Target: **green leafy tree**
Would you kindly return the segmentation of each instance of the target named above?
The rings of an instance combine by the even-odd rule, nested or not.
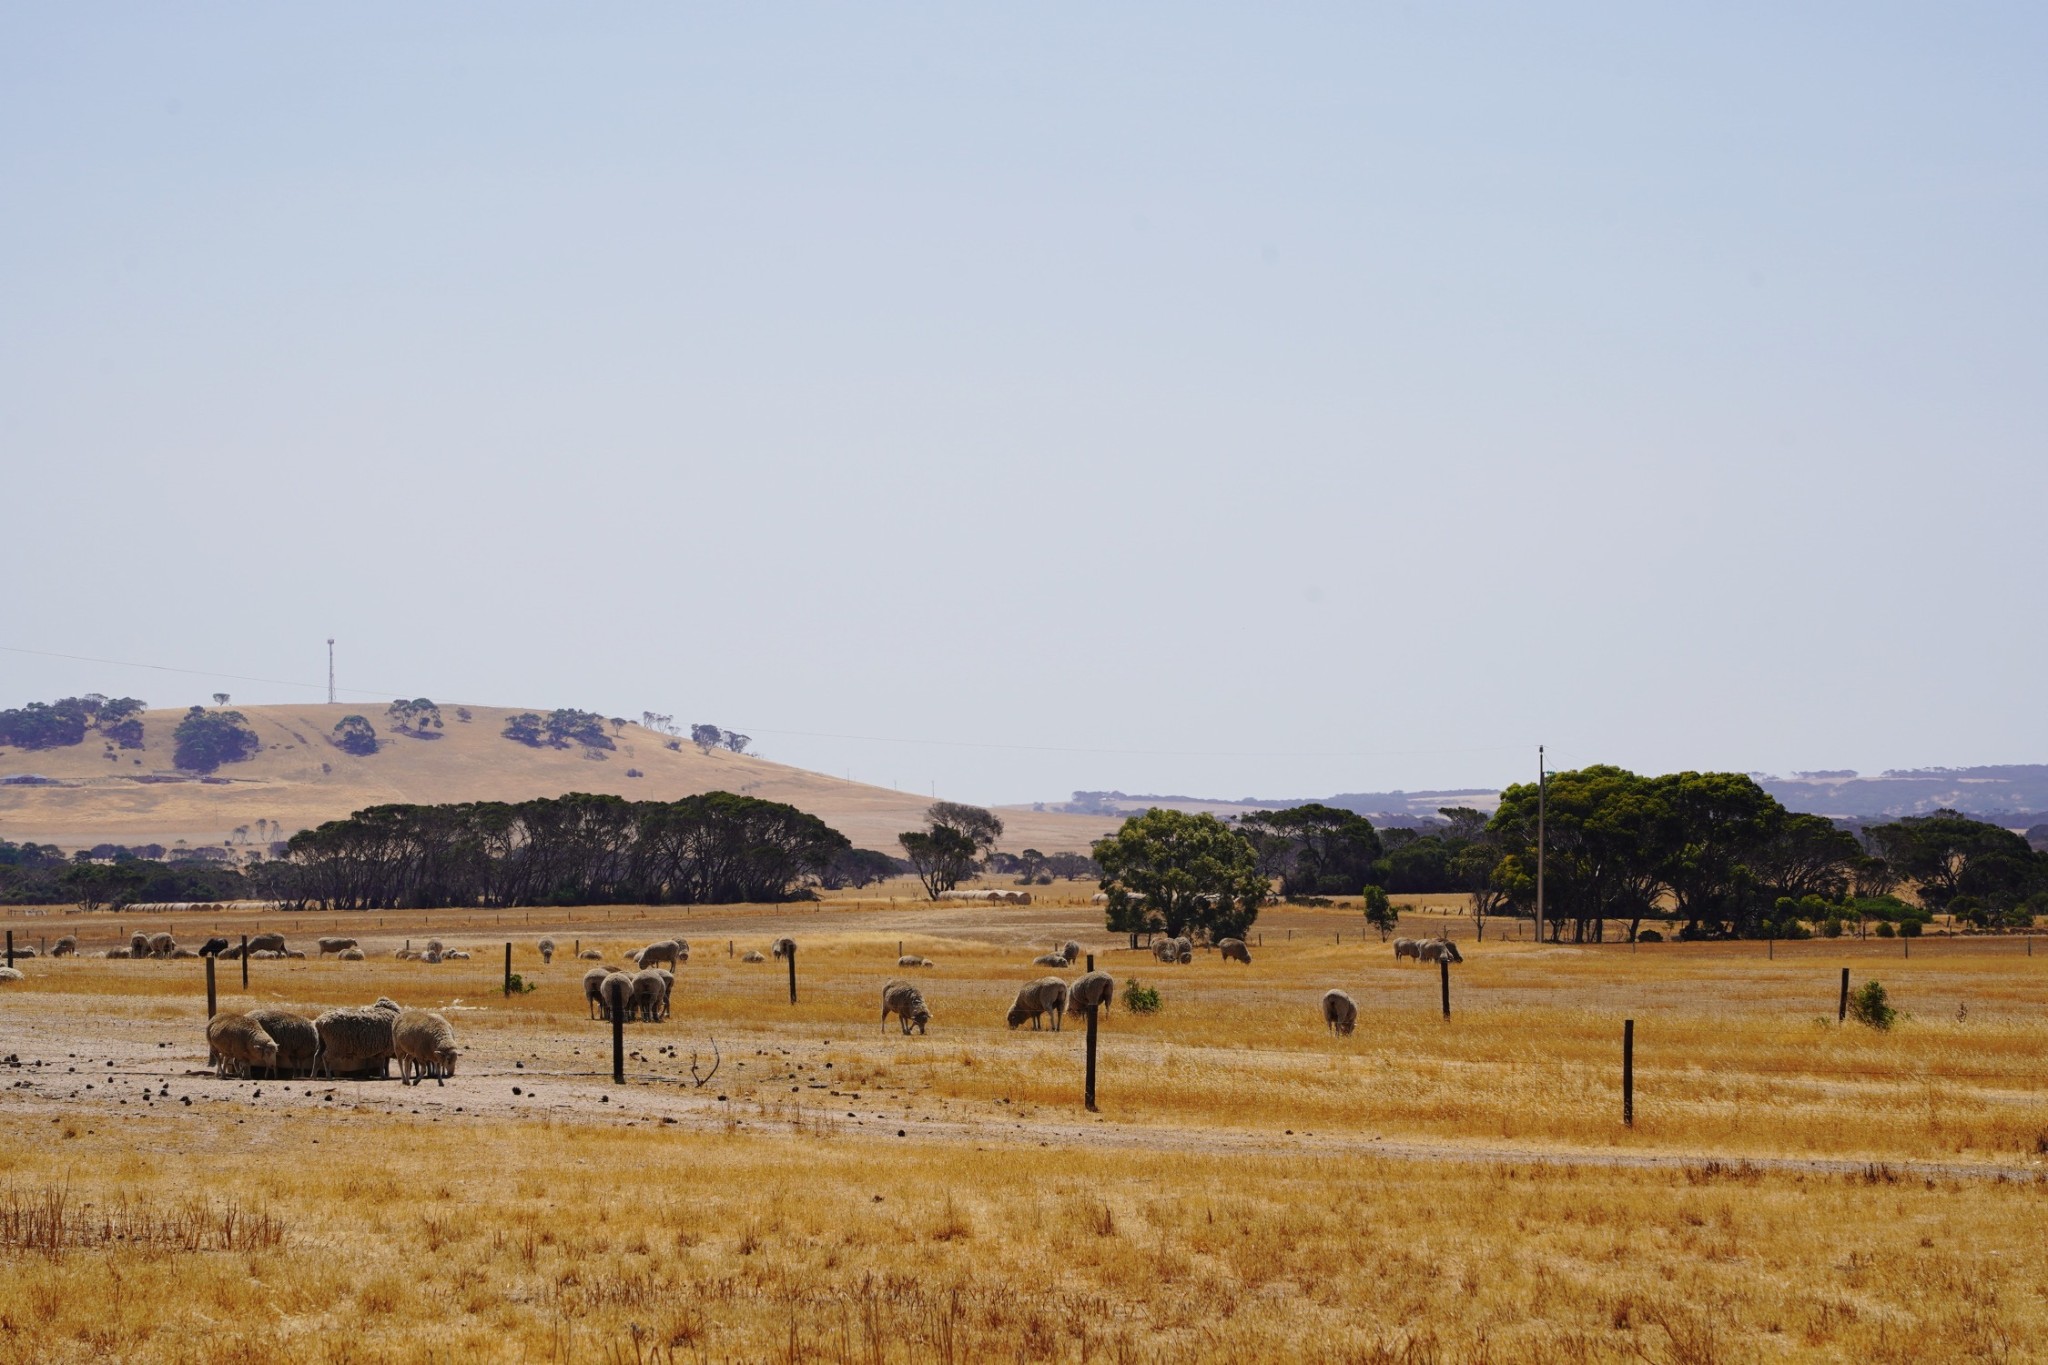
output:
[[[1200,931],[1212,942],[1225,937],[1243,937],[1271,889],[1267,876],[1260,871],[1257,851],[1247,834],[1210,816],[1157,808],[1127,820],[1118,832],[1094,843],[1094,857],[1103,870],[1102,889],[1107,895],[1107,927],[1124,933],[1163,932],[1173,937]]]
[[[509,717],[502,732],[505,737],[530,747],[539,747],[544,743],[543,720],[537,713],[523,712]]]
[[[1365,885],[1383,851],[1381,837],[1367,819],[1355,813],[1314,802],[1283,810],[1258,812],[1242,817],[1238,825],[1252,841],[1263,873],[1280,878],[1283,896],[1355,894]]]
[[[1969,895],[1979,903],[2000,911],[2020,903],[2048,883],[2048,862],[2032,850],[2023,837],[2011,831],[1946,809],[1924,816],[1906,817],[1892,823],[1870,827],[1865,833],[1878,847],[1887,864],[1917,885],[1921,902],[1934,909],[1943,909],[1958,896]]]
[[[979,807],[948,801],[936,801],[926,809],[926,829],[902,833],[898,841],[929,896],[934,901],[973,872],[982,858],[993,852],[1003,832],[1003,822],[992,812]]]
[[[235,711],[208,711],[195,704],[174,730],[174,762],[180,769],[209,774],[225,764],[246,760],[258,750],[260,742],[242,714]]]
[[[1398,925],[1398,914],[1383,887],[1371,885],[1364,888],[1364,917],[1367,924],[1380,932],[1383,942]]]
[[[352,755],[365,756],[376,753],[380,747],[375,729],[366,716],[353,714],[343,718],[334,728],[333,741],[337,747]]]
[[[1652,909],[1663,886],[1660,875],[1671,854],[1669,808],[1653,782],[1617,767],[1603,765],[1552,774],[1548,784],[1546,887],[1552,936],[1558,937],[1565,922],[1572,924],[1574,942],[1602,939],[1606,918],[1623,918],[1635,922]],[[1528,871],[1529,894],[1533,895],[1537,824],[1538,790],[1534,784],[1520,784],[1506,789],[1488,832]]]
[[[1787,812],[1747,774],[1687,772],[1651,779],[1635,829],[1652,842],[1659,857],[1655,875],[1669,893],[1676,911],[1693,929],[1705,923],[1746,932],[1757,924],[1762,899],[1756,892],[1752,864],[1761,848],[1780,832]]]
[[[393,702],[386,710],[387,717],[399,732],[420,737],[427,737],[430,731],[440,731],[443,727],[443,718],[440,708],[428,698],[405,699],[401,698]]]

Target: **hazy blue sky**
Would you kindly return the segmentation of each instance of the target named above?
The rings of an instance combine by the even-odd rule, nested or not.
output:
[[[2048,417],[2048,10],[2038,5],[936,6],[7,6],[0,10],[0,446],[6,507],[0,645],[319,684],[330,633],[353,694],[672,714],[748,730],[770,757],[980,800],[1056,798],[1075,786],[1271,795],[1517,780],[1546,740],[1557,762],[1779,770],[2044,760],[2042,569]],[[309,690],[0,653],[0,705],[93,688],[168,703],[313,699]]]

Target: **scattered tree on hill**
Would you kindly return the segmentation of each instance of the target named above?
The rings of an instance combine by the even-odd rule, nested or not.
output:
[[[333,741],[337,747],[352,755],[365,756],[376,753],[380,747],[376,732],[367,717],[359,714],[353,714],[343,718],[333,729]]]
[[[537,713],[523,712],[509,717],[502,733],[507,738],[530,747],[539,747],[544,743],[543,720]]]
[[[467,723],[471,722],[473,718],[473,714],[469,708],[465,707],[457,707],[455,713],[457,720],[462,723]]]
[[[208,711],[195,704],[180,722],[174,733],[174,762],[180,769],[209,774],[225,764],[246,760],[258,750],[260,742],[239,711]]]
[[[1127,820],[1118,832],[1093,844],[1094,858],[1103,871],[1102,888],[1108,897],[1106,927],[1122,933],[1163,932],[1171,936],[1200,931],[1212,942],[1224,937],[1242,937],[1253,923],[1271,885],[1259,868],[1259,854],[1247,834],[1208,815],[1156,808]]]
[[[672,715],[665,715],[648,711],[643,711],[641,722],[644,728],[657,733],[673,736],[677,733]]]
[[[532,712],[519,713],[509,718],[503,732],[506,738],[533,747],[567,748],[573,743],[593,749],[611,750],[616,748],[612,738],[604,733],[604,720],[594,713],[566,708],[552,711],[544,717]]]
[[[401,698],[394,701],[387,709],[387,716],[395,729],[404,734],[419,738],[431,738],[429,731],[443,729],[443,720],[440,708],[428,698],[405,699]]]
[[[750,737],[733,731],[728,730],[721,733],[720,742],[726,749],[735,754],[744,754],[750,742]]]
[[[223,707],[229,703],[230,697],[229,693],[219,692],[212,694],[212,700],[216,706]]]
[[[0,710],[0,745],[32,750],[72,746],[82,742],[88,729],[98,728],[105,737],[124,748],[141,748],[144,736],[138,716],[146,704],[132,697],[109,699],[102,694],[90,693],[80,697],[65,697],[53,703],[32,702],[19,709]]]
[[[717,725],[692,724],[690,728],[690,739],[703,753],[708,754],[721,743],[724,732]]]
[[[974,870],[983,854],[992,852],[1003,830],[1001,819],[986,809],[940,800],[926,809],[927,828],[899,834],[899,842],[917,875],[933,901],[954,887]]]

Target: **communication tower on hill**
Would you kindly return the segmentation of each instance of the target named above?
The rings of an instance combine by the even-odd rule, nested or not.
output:
[[[327,700],[331,704],[335,703],[334,658],[333,648],[336,640],[330,636],[327,640],[328,654],[328,687]]]

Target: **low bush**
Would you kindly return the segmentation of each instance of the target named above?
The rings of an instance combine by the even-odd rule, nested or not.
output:
[[[1138,1014],[1149,1014],[1158,1012],[1163,1005],[1157,988],[1141,986],[1137,979],[1128,979],[1122,995],[1123,1004],[1130,1012]]]
[[[1851,993],[1849,1005],[1849,1015],[1858,1022],[1879,1030],[1889,1030],[1897,1020],[1897,1012],[1889,1003],[1886,990],[1879,981],[1871,980]]]

